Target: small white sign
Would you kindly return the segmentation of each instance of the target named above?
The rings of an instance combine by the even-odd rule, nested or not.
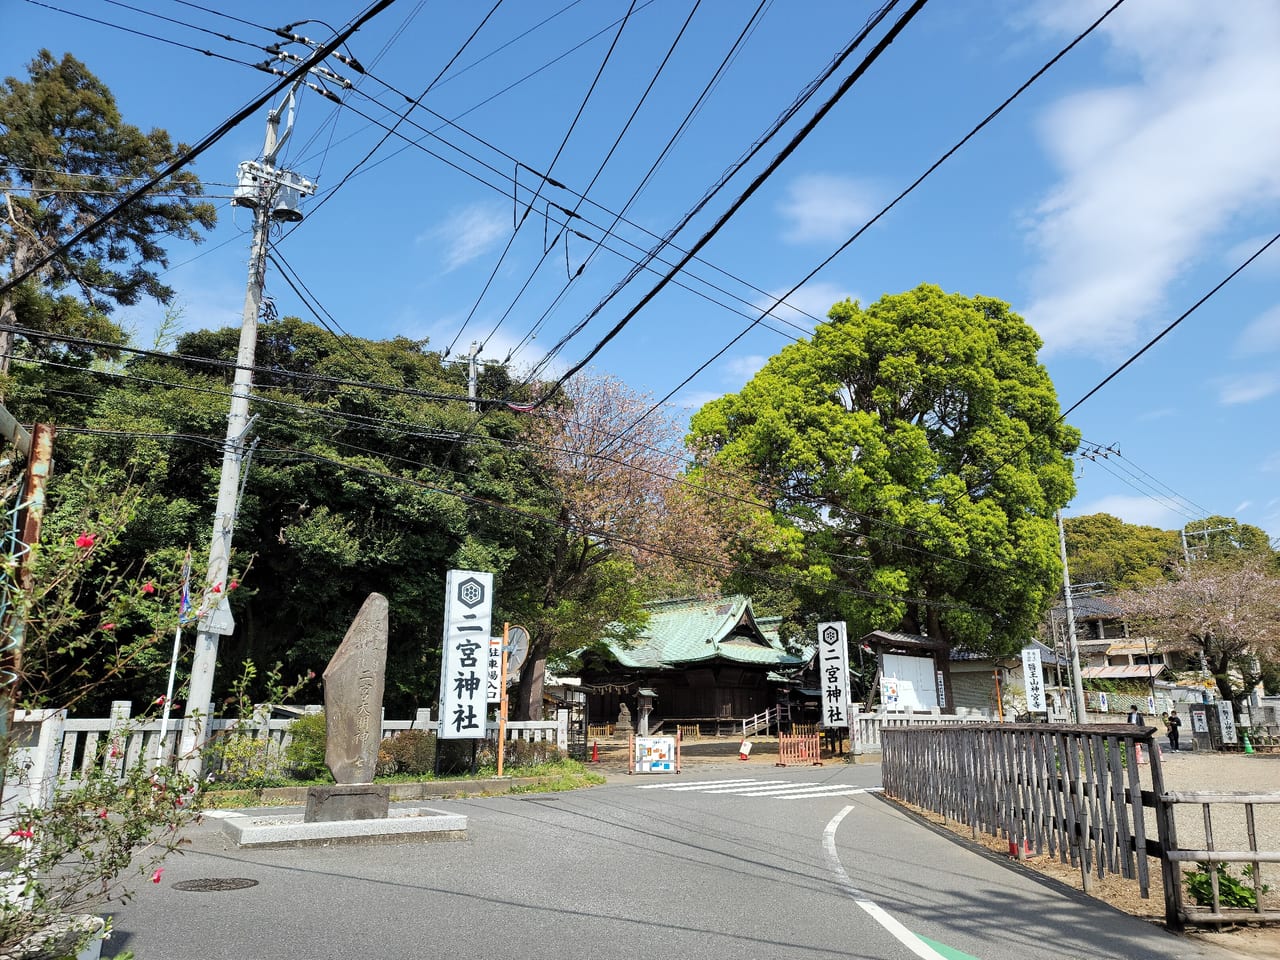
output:
[[[1218,701],[1216,705],[1218,710],[1221,734],[1222,743],[1237,743],[1238,739],[1235,721],[1231,703],[1227,701]]]
[[[1208,727],[1207,714],[1204,709],[1191,709],[1191,719],[1192,729],[1194,733],[1208,734]]]
[[[849,727],[848,712],[849,690],[848,667],[848,654],[845,622],[839,621],[818,624],[819,686],[821,692],[820,711],[820,723],[825,728]]]
[[[936,674],[937,697],[938,705],[941,708],[946,708],[945,679],[943,671],[937,669]]]
[[[484,737],[487,715],[485,672],[492,617],[492,574],[486,572],[451,570],[447,574],[442,666],[440,680],[440,717],[439,736],[443,739],[480,739]]]
[[[885,707],[889,709],[897,709],[900,701],[899,680],[895,677],[886,677],[881,679],[881,700]]]
[[[1021,650],[1024,680],[1024,687],[1026,694],[1028,711],[1035,713],[1047,713],[1047,706],[1040,649],[1036,647],[1028,647]]]
[[[1099,710],[1104,713],[1109,711],[1109,707],[1108,694],[1105,692],[1099,692],[1098,696],[1099,698]]]
[[[486,674],[486,697],[488,704],[501,703],[501,667],[502,637],[489,637],[488,658]]]

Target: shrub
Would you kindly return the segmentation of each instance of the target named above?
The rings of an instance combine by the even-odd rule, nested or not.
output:
[[[311,779],[321,776],[327,770],[325,756],[327,740],[327,732],[325,715],[322,711],[303,715],[292,722],[289,728],[291,739],[285,750],[285,759],[292,774],[301,779]]]
[[[265,737],[259,738],[233,729],[228,735],[211,740],[205,751],[205,769],[213,771],[210,775],[214,781],[225,786],[255,789],[284,785],[285,781],[279,749],[275,741]]]
[[[1247,864],[1243,870],[1248,885],[1229,873],[1225,863],[1217,863],[1216,867],[1218,880],[1219,901],[1222,906],[1253,910],[1257,910],[1257,893],[1251,885],[1253,866]],[[1199,862],[1196,870],[1188,873],[1185,878],[1188,890],[1197,904],[1203,906],[1212,906],[1212,884],[1211,865],[1206,862]],[[1261,885],[1262,892],[1266,893],[1270,888],[1266,885]]]
[[[514,767],[522,767],[548,763],[556,763],[565,757],[554,743],[546,741],[533,742],[520,740],[508,741],[503,765]]]
[[[396,774],[425,775],[433,773],[437,747],[435,733],[419,730],[403,730],[382,741],[379,751],[378,764],[378,773],[382,775]]]

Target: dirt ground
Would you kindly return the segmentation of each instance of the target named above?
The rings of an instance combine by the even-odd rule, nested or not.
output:
[[[1259,793],[1280,793],[1280,754],[1229,754],[1163,750],[1161,764],[1167,791],[1243,791]],[[1190,930],[1186,935],[1246,960],[1275,960],[1280,957],[1280,925],[1234,925],[1218,930]],[[737,738],[686,742],[682,749],[682,767],[772,767],[777,757],[777,740],[755,737],[747,761],[739,760]],[[1094,877],[1092,895],[1118,909],[1163,924],[1164,908],[1158,860],[1149,860],[1152,881],[1149,898],[1142,899],[1137,882],[1116,876]],[[1246,849],[1246,827],[1241,813],[1233,817],[1215,812],[1212,824],[1215,849]],[[1077,890],[1083,889],[1079,869],[1047,856],[1031,857],[1016,866],[1053,878]],[[978,843],[998,856],[1009,857],[1008,840],[984,836],[974,840],[969,829],[945,823],[935,814],[908,807],[915,815],[936,826],[950,830],[967,843]],[[1204,839],[1203,815],[1200,807],[1189,805],[1178,809],[1177,824],[1179,843],[1185,847],[1200,846]],[[1280,851],[1280,804],[1273,809],[1257,808],[1256,832],[1258,849]],[[626,740],[598,741],[598,761],[589,765],[607,774],[625,774],[627,763]],[[1280,864],[1263,864],[1262,879],[1272,888],[1263,903],[1280,910]],[[1149,768],[1143,768],[1143,787],[1151,789]],[[878,754],[870,754],[861,762],[878,763]],[[827,757],[827,763],[844,761]],[[1155,835],[1153,820],[1148,829]]]

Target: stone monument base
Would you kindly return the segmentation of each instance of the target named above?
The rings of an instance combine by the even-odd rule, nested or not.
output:
[[[360,784],[336,784],[325,786],[308,787],[304,822],[319,822],[382,819],[388,816],[390,785]]]

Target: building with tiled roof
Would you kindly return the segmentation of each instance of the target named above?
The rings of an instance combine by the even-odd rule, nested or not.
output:
[[[700,600],[692,599],[656,602],[646,606],[650,620],[638,639],[630,643],[605,641],[603,653],[587,652],[582,655],[581,679],[588,694],[588,715],[591,723],[614,723],[624,702],[635,716],[637,691],[644,687],[657,693],[651,722],[711,721],[752,716],[774,705],[779,685],[776,671],[800,668],[805,659],[788,652],[778,637],[776,619],[757,620],[748,597],[739,595]]]

